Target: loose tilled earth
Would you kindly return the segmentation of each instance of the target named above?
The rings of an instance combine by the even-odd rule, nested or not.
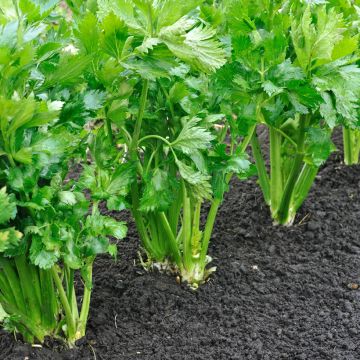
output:
[[[342,153],[335,153],[320,172],[315,185],[297,217],[295,226],[288,228],[273,226],[255,179],[242,182],[234,181],[219,214],[213,236],[210,252],[218,269],[209,282],[196,291],[176,283],[175,278],[143,270],[138,261],[138,243],[134,225],[130,222],[128,238],[119,244],[119,260],[116,264],[108,257],[98,258],[95,268],[95,284],[87,337],[80,341],[76,349],[66,350],[59,344],[50,343],[42,348],[33,348],[0,331],[0,360],[33,359],[149,359],[153,360],[240,359],[304,359],[315,360],[322,359],[345,360],[360,359],[360,289],[355,289],[360,281],[360,166],[346,167],[341,164]]]

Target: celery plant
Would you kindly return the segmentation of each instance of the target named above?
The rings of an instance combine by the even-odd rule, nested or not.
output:
[[[358,120],[356,124],[352,123],[344,122],[343,127],[344,161],[346,165],[352,165],[359,164],[360,146],[360,113],[358,113]],[[340,9],[338,10],[343,12],[346,18],[351,26],[346,30],[352,35],[350,45],[355,48],[357,44],[357,55],[359,59],[359,40],[360,18],[360,1],[355,1],[353,2],[334,2],[333,4],[337,6]],[[357,97],[360,98],[360,88]]]
[[[356,65],[357,57],[353,55],[357,47],[357,37],[347,30],[350,25],[340,12],[330,4],[298,1],[291,2],[283,1],[268,2],[260,1],[231,0],[223,2],[227,22],[227,28],[232,38],[233,62],[229,65],[225,81],[233,86],[231,98],[234,112],[237,116],[239,124],[245,123],[249,131],[253,133],[251,144],[265,201],[270,207],[272,216],[277,224],[292,224],[298,209],[304,201],[320,167],[334,149],[330,136],[335,125],[347,122],[353,124],[357,122],[357,112],[360,71]],[[269,172],[256,131],[257,124],[264,124],[268,129],[270,146],[269,155],[270,167]]]
[[[99,0],[97,13],[89,11],[78,23],[75,33],[79,41],[79,48],[88,56],[93,56],[92,85],[106,95],[103,104],[104,129],[98,133],[99,142],[106,136],[109,140],[109,158],[113,157],[114,162],[125,162],[136,171],[132,180],[131,198],[109,198],[108,207],[113,210],[129,205],[131,209],[141,240],[150,262],[160,263],[179,273],[183,280],[195,286],[205,280],[209,272],[207,251],[217,212],[231,173],[246,173],[251,166],[242,151],[234,144],[228,150],[223,142],[228,126],[223,115],[218,113],[218,104],[212,90],[211,74],[225,63],[225,52],[211,25],[199,17],[210,5],[201,6],[202,0],[182,2],[172,0],[160,1],[141,1],[119,0],[112,2]],[[201,214],[205,200],[211,202],[203,230],[201,226]],[[119,155],[111,150],[116,145],[122,149]]]
[[[67,45],[63,35],[64,27],[53,28],[46,18],[51,9],[42,10],[29,2],[21,2],[19,8],[14,1],[12,7],[2,8],[0,19],[0,178],[0,304],[4,311],[0,320],[6,329],[21,333],[27,342],[44,342],[45,336],[61,337],[71,346],[85,334],[92,288],[92,268],[95,257],[100,253],[116,254],[116,246],[109,243],[108,236],[123,238],[126,231],[125,225],[99,213],[98,204],[102,195],[93,194],[92,213],[88,214],[90,202],[82,192],[97,180],[88,171],[85,183],[81,182],[75,186],[71,181],[65,181],[71,159],[83,158],[87,139],[80,133],[82,120],[68,111],[72,100],[68,95],[67,86],[81,81],[81,75],[85,67],[89,65],[88,59],[70,54],[63,50]],[[84,289],[81,306],[77,301],[73,279],[78,271],[84,284]],[[92,94],[85,91],[82,95],[84,105],[83,116],[91,116],[94,106]],[[115,188],[116,175],[108,174],[108,184]],[[48,37],[39,36],[45,33]]]

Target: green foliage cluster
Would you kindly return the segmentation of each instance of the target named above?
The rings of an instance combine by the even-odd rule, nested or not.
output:
[[[182,279],[195,286],[204,281],[209,271],[205,268],[208,263],[207,250],[217,210],[227,189],[228,176],[234,173],[246,177],[253,169],[243,149],[235,142],[228,150],[224,141],[229,126],[225,115],[221,113],[212,74],[226,63],[226,47],[217,34],[213,24],[203,17],[202,10],[209,8],[200,1],[192,1],[181,4],[176,1],[98,1],[96,12],[90,10],[78,13],[78,22],[74,32],[77,47],[82,55],[92,57],[93,63],[87,74],[91,88],[102,100],[104,126],[95,133],[95,141],[102,149],[94,153],[106,153],[108,166],[123,162],[119,167],[127,167],[131,189],[131,197],[115,201],[110,197],[107,203],[109,209],[116,210],[124,206],[130,206],[150,264],[170,262],[169,269],[180,273]],[[211,205],[205,228],[201,229],[200,218],[203,201],[210,201]],[[114,149],[114,143],[123,148],[120,156]]]
[[[222,2],[223,12],[227,21],[224,31],[230,35],[232,52],[230,62],[220,70],[218,77],[219,86],[223,89],[223,106],[236,114],[239,130],[250,128],[254,133],[251,143],[265,200],[271,208],[272,215],[275,221],[282,224],[292,224],[297,210],[305,199],[319,168],[336,148],[330,139],[335,126],[342,125],[346,128],[356,129],[359,125],[360,68],[355,64],[359,61],[358,7],[350,2],[300,1],[256,1],[230,0]],[[270,171],[266,168],[265,161],[256,133],[257,124],[262,124],[269,129],[270,147]],[[350,148],[355,148],[355,144],[349,144]]]
[[[43,342],[46,336],[61,337],[71,346],[85,334],[92,288],[92,268],[97,254],[117,255],[116,240],[126,237],[126,225],[103,213],[129,209],[133,216],[146,257],[144,266],[157,267],[175,274],[194,288],[205,282],[212,270],[208,249],[217,213],[233,176],[243,179],[256,175],[275,223],[290,225],[306,197],[321,166],[335,149],[330,137],[335,127],[344,127],[345,162],[357,163],[360,149],[359,97],[360,92],[359,43],[360,4],[356,1],[224,0],[220,1],[188,0],[67,0],[3,0],[0,6],[0,285],[1,322],[5,328],[21,333],[25,340]],[[258,137],[258,129],[266,127],[270,146],[268,157]],[[76,278],[83,282],[82,300],[78,301],[75,286]],[[79,169],[79,178],[71,176],[72,167]],[[251,146],[254,165],[246,151]]]
[[[116,244],[110,244],[108,236],[121,240],[126,234],[126,225],[100,214],[97,205],[101,198],[91,204],[84,194],[85,184],[67,178],[69,167],[86,159],[87,133],[81,131],[85,112],[89,118],[95,115],[91,100],[92,92],[83,91],[83,112],[80,117],[70,111],[66,99],[79,92],[72,87],[78,83],[85,83],[82,72],[91,61],[66,51],[69,33],[66,25],[62,24],[60,15],[48,16],[55,2],[37,7],[35,3],[26,1],[11,7],[13,14],[4,9],[0,18],[0,190],[0,303],[6,314],[3,324],[6,329],[20,331],[27,341],[43,341],[45,336],[64,336],[70,345],[85,334],[92,284],[92,265],[97,254],[104,253],[116,254]],[[74,277],[78,271],[84,284],[84,293],[80,311],[75,293]]]

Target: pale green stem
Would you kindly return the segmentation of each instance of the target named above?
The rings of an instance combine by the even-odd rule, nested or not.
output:
[[[61,280],[58,274],[56,266],[52,266],[51,270],[55,285],[58,291],[60,299],[65,315],[67,325],[67,329],[68,341],[70,346],[73,346],[76,339],[76,326],[71,309],[71,307],[69,303]]]
[[[270,199],[271,211],[273,215],[276,215],[281,199],[283,191],[282,167],[281,150],[282,140],[282,136],[274,128],[270,127],[270,169],[271,167],[270,174]]]

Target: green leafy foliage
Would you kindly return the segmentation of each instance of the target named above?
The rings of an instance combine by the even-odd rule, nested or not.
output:
[[[79,26],[78,37],[87,53],[94,52],[97,43],[104,52],[123,64],[121,65],[138,73],[144,78],[153,80],[159,77],[167,77],[176,64],[174,56],[184,61],[199,71],[210,73],[221,67],[225,62],[225,54],[222,44],[216,37],[216,31],[208,25],[203,26],[193,14],[202,1],[193,1],[183,4],[172,1],[151,1],[144,3],[139,1],[125,0],[119,0],[112,2],[105,0],[99,0],[97,15],[100,21],[100,28],[96,30],[96,17],[92,14],[87,14]],[[88,38],[93,38],[94,42],[90,43]]]
[[[358,121],[359,91],[359,67],[355,65],[358,49],[358,29],[352,25],[351,13],[355,8],[350,5],[346,6],[336,2],[318,1],[314,2],[260,1],[230,0],[223,3],[226,21],[225,30],[231,35],[232,53],[232,63],[227,65],[218,75],[215,83],[219,91],[223,90],[222,111],[230,117],[236,116],[236,121],[231,121],[232,136],[236,137],[254,134],[251,143],[255,155],[260,184],[266,201],[270,206],[275,221],[282,223],[291,223],[294,219],[296,211],[306,197],[317,170],[335,148],[331,141],[331,130],[339,124],[354,127]],[[266,125],[269,131],[271,164],[269,173],[266,168],[265,163],[256,134],[255,123]],[[216,183],[221,188],[220,175]]]
[[[7,228],[5,229],[1,229],[0,232],[0,252],[4,252],[8,253],[8,250],[18,245],[22,237],[22,234],[14,228]]]
[[[7,194],[5,186],[4,188],[0,189],[0,203],[2,211],[1,210],[0,219],[0,224],[3,224],[7,222],[11,219],[14,219],[16,215],[17,211],[16,203],[14,197]]]
[[[116,257],[117,252],[116,241],[125,237],[127,229],[125,224],[103,215],[98,210],[99,202],[113,196],[126,196],[133,174],[130,162],[114,171],[109,165],[109,158],[100,154],[109,150],[109,144],[103,141],[95,142],[91,148],[95,151],[95,162],[83,176],[83,187],[74,185],[74,181],[68,178],[69,170],[80,161],[86,161],[86,153],[91,136],[83,127],[97,117],[106,100],[106,93],[100,89],[89,89],[84,77],[94,59],[88,54],[73,54],[78,52],[71,42],[69,25],[62,18],[60,9],[49,17],[58,1],[21,0],[7,5],[0,17],[0,229],[0,304],[5,313],[2,323],[6,328],[21,333],[27,342],[43,342],[46,336],[64,337],[70,346],[85,334],[92,284],[92,266],[97,254],[106,253]],[[77,269],[85,284],[82,304],[78,304],[75,297],[74,278]],[[92,191],[90,200],[82,193],[86,189]]]
[[[317,21],[315,25],[312,16],[312,9],[309,4],[305,9],[300,21],[297,21],[295,17],[293,18],[291,30],[292,40],[299,64],[306,71],[315,67],[325,61],[331,61],[334,48],[343,38],[344,27],[342,15],[336,12],[335,8],[326,9],[326,6],[321,6],[317,7],[315,12]]]
[[[251,167],[241,149],[235,153],[238,142],[224,152],[220,170],[213,165],[219,160],[209,155],[216,145],[223,143],[228,129],[227,116],[220,111],[220,100],[213,81],[213,74],[225,65],[227,52],[226,41],[221,38],[216,27],[220,25],[220,7],[199,0],[183,2],[175,1],[97,0],[97,11],[83,13],[84,17],[75,24],[75,34],[80,51],[78,56],[87,56],[95,59],[87,74],[93,94],[104,94],[98,110],[102,123],[92,131],[94,136],[90,148],[97,167],[93,165],[85,166],[77,188],[90,188],[92,199],[106,199],[108,210],[117,210],[129,206],[133,214],[145,249],[150,260],[161,262],[172,261],[190,284],[202,282],[207,275],[205,268],[207,264],[206,254],[211,231],[201,231],[199,221],[201,204],[208,200],[214,205],[208,227],[212,226],[215,216],[232,173],[247,175]],[[224,187],[218,197],[213,192],[212,179],[220,171]]]
[[[145,180],[145,186],[143,195],[140,201],[140,210],[145,212],[164,211],[168,210],[173,201],[175,201],[175,192],[180,190],[177,181],[173,178],[169,177],[167,173],[163,170],[156,168]]]
[[[16,200],[13,194],[8,194],[5,187],[0,190],[0,206],[1,210],[0,217],[0,225],[4,226],[11,220],[15,219],[17,212]],[[8,228],[0,229],[0,253],[3,253],[12,247],[17,246],[23,235],[13,227]]]
[[[173,53],[182,60],[189,63],[197,69],[206,73],[212,72],[224,65],[225,54],[219,42],[214,39],[215,30],[201,26],[195,27],[193,21],[184,19],[179,21],[173,25],[165,28],[160,32],[159,36]]]
[[[307,144],[307,156],[305,157],[305,161],[310,164],[318,167],[322,165],[328,158],[331,153],[337,149],[331,140],[331,131],[325,131],[321,129],[311,128],[308,132],[306,140]]]
[[[205,128],[198,125],[202,119],[198,118],[187,119],[185,118],[183,119],[184,125],[175,141],[172,142],[172,147],[188,155],[192,153],[197,150],[203,150],[207,148],[212,140],[216,137]]]
[[[178,167],[181,176],[186,182],[190,188],[190,192],[195,198],[200,199],[211,199],[212,192],[210,182],[209,184],[210,176],[202,171],[197,171],[188,165],[181,161],[177,160],[176,164]]]
[[[249,161],[248,155],[238,150],[238,151],[231,155],[227,154],[225,144],[219,144],[211,155],[213,159],[213,167],[214,175],[212,179],[212,184],[214,196],[222,201],[224,193],[228,190],[227,174],[232,173],[237,175],[241,179],[245,179],[252,176],[256,174],[256,169],[254,165]]]

